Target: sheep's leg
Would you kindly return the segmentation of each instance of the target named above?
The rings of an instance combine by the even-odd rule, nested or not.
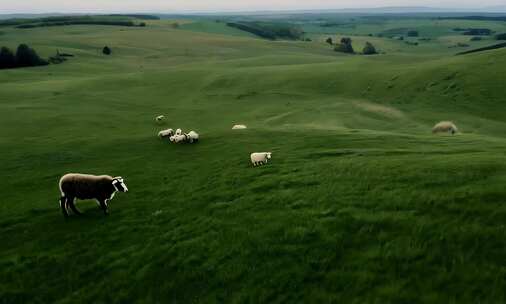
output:
[[[107,205],[106,200],[99,200],[100,207],[101,207],[105,215],[109,214],[108,213],[108,209]]]
[[[70,198],[68,199],[69,205],[70,207],[73,212],[78,215],[81,215],[82,213],[75,205],[75,198]]]
[[[59,204],[60,202],[60,207],[62,211],[63,215],[65,218],[69,216],[66,208],[66,199],[68,199],[64,196],[63,195],[60,199]]]

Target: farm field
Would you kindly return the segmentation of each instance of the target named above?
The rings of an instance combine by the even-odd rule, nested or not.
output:
[[[296,20],[311,41],[265,40],[213,20],[189,18],[145,20],[146,26],[71,25],[29,28],[0,27],[0,45],[13,49],[26,42],[45,58],[59,50],[75,55],[63,64],[0,71],[0,299],[0,303],[489,303],[506,303],[506,48],[455,56],[458,52],[497,43],[490,37],[471,42],[452,28],[484,27],[506,33],[506,22],[473,20],[393,19],[374,24],[356,18],[353,25],[322,27],[312,22]],[[117,194],[110,204],[110,215],[105,217],[93,201],[80,201],[77,205],[85,214],[64,219],[59,209],[58,179],[68,171],[124,177],[130,192]],[[336,41],[351,36],[355,49],[360,52],[366,41],[372,42],[381,54],[369,56],[340,54],[324,41],[330,36]],[[169,128],[197,131],[201,137],[199,144],[176,145],[156,137],[159,130]],[[416,45],[378,35],[410,27],[429,39]],[[461,130],[456,136],[431,134],[435,122],[452,120]],[[272,158],[266,166],[253,168],[249,159],[250,152],[272,151]],[[230,130],[233,124],[246,124],[247,130]],[[112,48],[111,56],[101,54],[105,44]],[[153,119],[162,113],[167,118],[160,124]],[[468,43],[469,47],[454,47],[457,42]]]

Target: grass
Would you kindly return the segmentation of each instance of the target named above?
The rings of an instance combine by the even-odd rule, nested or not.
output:
[[[147,28],[123,28],[84,25],[23,30],[3,27],[2,42],[11,47],[25,41],[47,57],[57,49],[77,55],[63,64],[0,72],[0,161],[2,203],[0,207],[0,303],[10,303],[295,302],[398,303],[500,303],[506,301],[505,225],[506,132],[503,74],[506,69],[506,49],[456,56],[438,43],[413,51],[409,45],[384,38],[371,42],[392,50],[377,56],[342,55],[322,42],[269,41],[223,32],[215,28],[204,33],[187,22],[175,30],[165,21],[150,21]],[[104,217],[93,201],[78,202],[85,215],[64,220],[58,208],[57,179],[66,172],[123,175],[130,190],[113,198],[110,216]],[[173,145],[156,138],[158,130],[168,127],[199,131],[202,141],[195,145]],[[456,136],[431,136],[431,127],[440,120],[453,120],[463,133]],[[273,151],[273,159],[267,166],[251,168],[248,154],[254,151]],[[114,49],[109,58],[99,53],[104,44]],[[248,124],[248,130],[231,131],[235,123]],[[157,126],[154,117],[163,113],[166,123]],[[451,20],[451,25],[467,26],[468,21]],[[356,34],[354,44],[371,39]]]

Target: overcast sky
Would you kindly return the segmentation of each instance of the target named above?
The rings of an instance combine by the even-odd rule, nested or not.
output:
[[[0,0],[0,13],[31,13],[54,12],[152,12],[163,13],[193,11],[236,11],[271,10],[319,9],[366,8],[392,6],[421,6],[466,9],[473,8],[481,8],[506,5],[506,0],[483,0],[479,1],[473,0],[10,0]]]

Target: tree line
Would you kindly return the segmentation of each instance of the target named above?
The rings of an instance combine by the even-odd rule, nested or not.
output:
[[[326,43],[327,43],[334,46],[334,51],[339,52],[354,54],[355,52],[353,47],[351,38],[345,37],[342,38],[339,43],[334,44],[334,43],[331,37],[330,37],[326,39]],[[376,48],[374,47],[372,43],[368,42],[366,42],[364,47],[362,51],[362,54],[366,55],[370,55],[377,54]]]
[[[35,50],[31,48],[25,44],[20,44],[17,49],[15,53],[7,47],[2,47],[0,50],[0,69],[8,69],[24,67],[30,67],[35,66],[48,65],[49,62],[39,57]]]
[[[303,37],[304,31],[299,27],[294,25],[288,24],[279,23],[257,22],[229,22],[225,24],[230,27],[236,28],[240,30],[248,32],[260,37],[267,39],[274,40],[278,39],[301,40]]]

